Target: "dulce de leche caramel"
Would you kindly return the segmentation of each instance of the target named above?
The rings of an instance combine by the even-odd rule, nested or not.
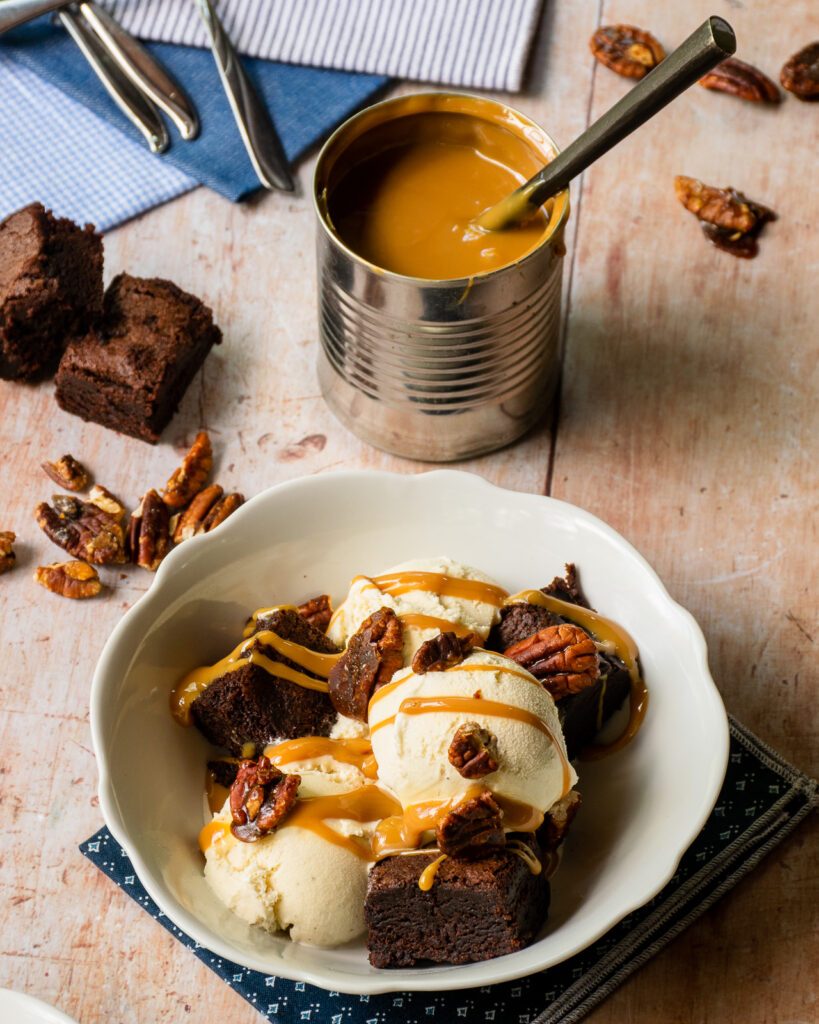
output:
[[[505,124],[489,118],[487,102],[462,96],[441,109],[424,110],[422,106],[404,116],[378,124],[360,136],[345,154],[343,173],[339,174],[325,198],[329,222],[345,246],[377,268],[412,277],[436,280],[455,279],[482,274],[516,262],[546,239],[552,228],[553,200],[527,224],[499,232],[485,232],[475,226],[475,218],[535,174],[547,160],[547,153],[530,142],[525,129],[512,118]],[[422,104],[424,96],[414,97]]]

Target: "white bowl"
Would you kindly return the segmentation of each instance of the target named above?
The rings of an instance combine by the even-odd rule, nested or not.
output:
[[[672,600],[647,562],[611,528],[587,512],[551,498],[505,491],[462,472],[438,471],[412,476],[362,472],[334,473],[283,483],[252,499],[213,534],[187,541],[165,559],[148,593],[124,616],[105,646],[92,683],[91,723],[100,776],[100,802],[108,827],[127,852],[142,883],[158,906],[180,929],[212,951],[249,968],[349,993],[447,990],[503,982],[549,967],[583,949],[663,888],[713,808],[726,768],[729,738],[726,713],[708,670],[705,640],[692,616]],[[442,554],[479,567],[511,591],[547,583],[569,560],[577,563],[589,599],[600,612],[622,623],[637,640],[651,697],[646,721],[635,742],[608,759],[579,766],[584,803],[552,885],[552,908],[542,937],[523,951],[478,964],[381,971],[369,967],[363,940],[332,950],[301,945],[246,925],[220,904],[205,882],[196,838],[203,823],[202,795],[207,744],[195,729],[181,729],[169,714],[168,695],[178,677],[193,666],[219,658],[235,645],[249,610],[279,601],[299,601],[329,591],[338,602],[355,572],[374,572],[409,559]]]

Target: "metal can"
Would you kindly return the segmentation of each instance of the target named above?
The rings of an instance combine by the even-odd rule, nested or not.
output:
[[[567,191],[553,199],[548,229],[536,247],[511,264],[466,278],[436,280],[408,277],[378,268],[351,251],[336,234],[328,211],[328,196],[345,167],[345,157],[351,144],[387,121],[420,112],[465,112],[501,125],[525,140],[548,163],[558,150],[547,134],[526,116],[501,103],[465,94],[432,92],[396,97],[370,107],[345,122],[329,139],[319,155],[314,181],[314,199],[319,225],[317,236],[317,274],[320,344],[317,373],[326,404],[346,428],[374,446],[405,457],[434,462],[459,460],[495,450],[516,440],[542,417],[554,396],[559,370],[559,340],[564,228],[570,206]]]

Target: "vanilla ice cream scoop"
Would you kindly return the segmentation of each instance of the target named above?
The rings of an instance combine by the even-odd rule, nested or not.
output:
[[[334,614],[327,633],[337,645],[343,647],[364,621],[381,607],[389,607],[401,618],[404,629],[404,663],[408,664],[422,642],[450,628],[463,636],[472,631],[485,640],[492,626],[498,621],[505,592],[481,571],[445,557],[408,561],[373,577],[359,576],[352,581],[347,597]]]
[[[330,759],[326,756],[288,763],[287,770],[301,775],[299,799],[293,812],[278,829],[252,843],[241,842],[230,833],[231,814],[227,802],[204,830],[205,878],[219,899],[243,920],[272,932],[287,931],[292,940],[318,946],[335,946],[353,939],[365,930],[364,907],[370,858],[369,841],[378,819],[394,811],[394,805],[352,765],[339,763],[334,771]],[[310,828],[303,811],[322,808],[317,828]],[[308,805],[303,798],[315,798]]]
[[[514,662],[498,654],[476,649],[462,662],[450,669],[418,674],[407,668],[396,673],[391,682],[374,693],[369,710],[369,723],[380,783],[393,792],[404,808],[433,801],[445,801],[466,793],[478,782],[498,797],[545,812],[578,781],[567,756],[558,714],[552,697],[533,676]],[[489,732],[497,770],[476,780],[463,777],[449,759],[449,749],[457,729],[473,722]]]

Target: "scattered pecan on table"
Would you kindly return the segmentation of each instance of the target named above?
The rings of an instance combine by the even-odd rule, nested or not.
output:
[[[203,531],[204,524],[211,511],[221,499],[223,494],[223,488],[217,484],[213,484],[202,489],[194,497],[187,509],[173,517],[171,526],[174,543],[180,543]]]
[[[368,704],[373,692],[380,686],[388,682],[391,677],[403,664],[403,625],[393,610],[385,607],[370,615],[350,639],[345,652],[331,670],[328,680],[330,698],[338,713],[366,722]]]
[[[125,517],[126,511],[124,505],[109,491],[101,485],[97,484],[91,488],[88,501],[110,515],[120,523]]]
[[[753,66],[735,58],[727,58],[699,80],[699,85],[710,90],[724,92],[749,101],[776,104],[780,103],[782,98],[777,85],[760,70]]]
[[[545,689],[557,700],[569,694],[579,692],[594,683],[600,675],[599,657],[595,643],[586,631],[574,624],[563,623],[549,626],[509,647],[503,654],[525,668],[541,681]]]
[[[455,732],[448,749],[448,759],[462,777],[469,779],[478,779],[498,770],[497,739],[492,733],[475,722],[461,724]]]
[[[197,435],[190,449],[184,457],[181,464],[169,478],[162,496],[165,503],[171,510],[178,510],[187,505],[203,488],[211,472],[213,464],[213,457],[211,443],[207,432],[201,431]]]
[[[325,633],[332,616],[331,601],[329,595],[324,594],[315,597],[298,606],[298,613],[309,623]]]
[[[82,561],[71,561],[63,563],[53,563],[49,565],[37,567],[34,577],[35,581],[53,593],[72,599],[85,599],[97,596],[103,588],[95,568]]]
[[[42,468],[49,478],[60,486],[72,492],[83,491],[89,484],[89,475],[85,467],[70,454],[66,454],[54,462],[42,462]]]
[[[591,38],[589,43],[591,51],[596,58],[607,67],[626,77],[639,79],[643,77],[667,56],[662,46],[656,38],[649,33],[634,26],[619,24],[599,27]]]
[[[238,492],[233,492],[220,497],[210,509],[202,524],[200,532],[209,533],[223,522],[244,503],[244,496]]]
[[[16,537],[14,531],[0,531],[0,575],[11,570],[16,565],[16,555],[13,548]]]
[[[776,219],[776,214],[768,208],[754,202],[732,188],[719,188],[707,185],[691,177],[679,176],[675,178],[675,191],[680,202],[700,220],[703,231],[709,241],[719,248],[741,258],[753,258],[758,252],[758,236],[766,223]]]
[[[35,517],[40,527],[52,541],[76,558],[100,565],[125,563],[124,534],[122,526],[115,517],[94,504],[69,495],[57,495],[52,498],[53,507],[44,502],[40,503],[35,510]]]
[[[442,853],[452,856],[481,856],[505,846],[505,835],[502,823],[502,813],[500,807],[487,790],[474,797],[463,800],[454,806],[438,825],[436,831],[437,844]]]
[[[783,87],[803,101],[816,101],[819,97],[819,41],[809,44],[792,56],[785,64],[780,73],[780,81]]]
[[[301,777],[296,774],[283,774],[267,757],[263,756],[257,760],[240,760],[235,780],[230,788],[229,803],[232,819],[231,832],[239,840],[249,843],[257,841],[260,837],[273,831],[291,811],[296,802]]]
[[[167,553],[170,545],[170,514],[166,504],[155,489],[151,489],[143,496],[137,509],[131,515],[128,532],[128,552],[132,561],[137,565],[149,571],[156,571]]]
[[[475,634],[471,633],[464,637],[459,637],[452,631],[443,632],[421,644],[412,659],[412,670],[417,674],[421,675],[431,671],[441,671],[461,663],[468,655],[479,640]]]

